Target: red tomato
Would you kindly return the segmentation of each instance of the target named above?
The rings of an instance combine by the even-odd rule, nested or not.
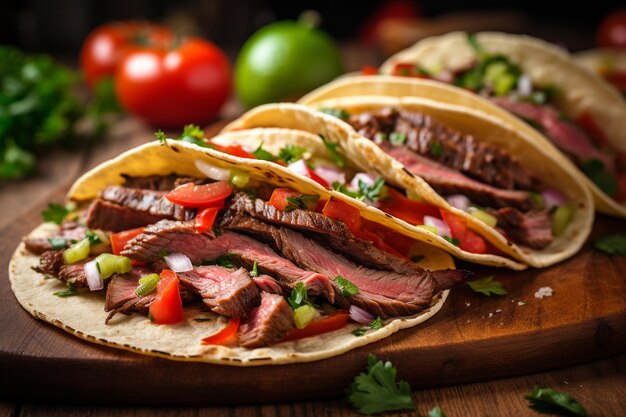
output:
[[[332,218],[343,221],[353,234],[357,235],[361,227],[361,218],[359,210],[356,208],[351,206],[343,201],[333,197],[331,197],[326,203],[322,211],[322,213]]]
[[[167,48],[147,48],[127,53],[120,62],[115,77],[116,94],[120,102],[125,109],[154,125],[164,128],[176,128],[189,123],[204,124],[217,116],[221,108],[231,93],[232,81],[230,64],[224,53],[210,42],[197,38],[190,38],[181,41],[179,45],[171,45]]]
[[[224,146],[217,146],[218,150],[222,152],[226,153],[230,155],[250,159],[257,159],[254,155],[244,150],[242,146],[238,144],[234,145]]]
[[[369,65],[366,65],[361,68],[361,75],[377,75],[379,74],[379,70],[377,67]]]
[[[117,22],[103,25],[92,31],[85,40],[82,46],[80,56],[80,63],[88,84],[92,87],[103,77],[113,77],[120,61],[126,53],[149,45],[162,46],[170,44],[174,38],[171,29],[145,22]]]
[[[183,321],[183,311],[179,288],[179,281],[177,276],[172,270],[163,270],[160,275],[161,278],[157,285],[157,296],[150,306],[149,311],[151,321],[156,324],[175,324]]]
[[[609,146],[609,142],[606,136],[603,131],[598,125],[589,112],[584,112],[580,114],[576,120],[577,125],[579,126],[595,140],[601,147]]]
[[[459,247],[463,250],[470,253],[481,254],[488,253],[488,246],[485,240],[476,233],[468,228],[464,219],[453,213],[440,209],[441,216],[449,227],[453,238],[459,240]]]
[[[195,221],[195,228],[198,233],[204,233],[211,230],[213,226],[216,217],[222,207],[207,207],[199,210],[196,216]]]
[[[405,221],[410,224],[415,225],[420,225],[424,222],[423,217],[427,215],[439,218],[439,212],[438,208],[432,205],[409,199],[400,192],[387,186],[387,194],[385,198],[380,200],[379,208],[383,211]]]
[[[597,38],[596,40],[599,47],[611,47],[626,48],[626,10],[618,10],[606,16],[599,26],[597,33]]]
[[[287,198],[296,197],[303,195],[300,193],[287,188],[278,188],[273,191],[268,203],[272,205],[281,211],[284,211],[288,204]]]
[[[315,171],[308,167],[307,166],[308,172],[308,177],[310,178],[325,188],[330,188],[330,186],[326,180],[325,180],[317,174],[316,175]]]
[[[343,311],[340,311],[312,322],[303,329],[294,328],[290,332],[282,341],[296,340],[301,338],[313,336],[339,329],[346,325],[349,317],[349,314]]]
[[[169,192],[166,196],[167,199],[174,203],[190,208],[196,208],[210,206],[219,206],[222,201],[232,193],[232,189],[226,181],[219,181],[213,183],[202,185],[197,185],[193,183],[186,183]]]
[[[202,339],[202,345],[220,345],[225,343],[229,339],[236,334],[240,324],[240,318],[230,318],[229,322],[226,326],[216,333],[212,335]]]
[[[143,232],[144,228],[140,226],[140,228],[133,229],[111,234],[110,239],[113,254],[120,255],[120,253],[124,248],[128,242],[130,240]]]

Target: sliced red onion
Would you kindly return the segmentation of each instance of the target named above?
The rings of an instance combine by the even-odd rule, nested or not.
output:
[[[218,181],[228,181],[230,177],[230,170],[214,166],[201,160],[195,160],[195,165],[198,169],[200,171],[209,178]]]
[[[467,211],[471,204],[471,202],[469,198],[464,195],[459,194],[455,194],[447,197],[446,198],[447,201],[451,206],[463,211]]]
[[[289,164],[287,168],[291,171],[297,174],[308,177],[309,175],[309,169],[304,160],[302,159],[301,159],[297,161],[290,164]]]
[[[451,232],[449,227],[446,222],[440,219],[430,216],[424,216],[424,225],[431,226],[436,228],[439,236],[451,238]]]
[[[338,169],[333,167],[319,166],[314,169],[314,171],[316,174],[327,182],[327,183],[332,185],[333,183],[337,182],[344,185],[346,181],[345,177],[345,173]]]
[[[189,258],[185,255],[181,253],[173,253],[164,257],[164,259],[171,270],[175,272],[184,272],[192,270],[193,266]]]
[[[547,189],[543,191],[542,190],[541,195],[543,199],[545,208],[550,209],[556,206],[561,206],[567,203],[566,197],[558,191],[554,189]]]
[[[88,286],[91,291],[95,291],[99,290],[103,288],[103,279],[98,269],[97,264],[95,259],[84,265],[84,270],[86,275]]]
[[[526,74],[522,74],[518,79],[517,90],[520,96],[524,97],[529,96],[532,94],[533,88],[532,81],[530,77]]]
[[[350,190],[359,190],[359,180],[363,182],[369,186],[373,185],[375,182],[376,178],[369,174],[365,173],[357,173],[353,178],[349,186]]]
[[[370,313],[363,309],[354,305],[351,305],[349,311],[351,319],[356,322],[362,324],[370,324],[374,320],[374,316]]]

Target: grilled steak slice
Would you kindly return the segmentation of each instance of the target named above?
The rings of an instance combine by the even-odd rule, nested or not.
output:
[[[323,214],[308,210],[296,209],[287,212],[279,210],[275,207],[260,199],[251,200],[245,193],[238,193],[232,197],[222,215],[220,222],[220,227],[244,232],[250,228],[248,222],[251,217],[267,223],[286,226],[291,228],[305,231],[332,248],[337,252],[362,265],[374,268],[399,272],[405,272],[414,270],[419,266],[393,255],[374,246],[369,242],[356,237],[353,234],[343,222],[329,217]]]
[[[165,197],[166,192],[141,189],[136,189],[119,186],[110,186],[103,190],[100,197],[106,201],[130,208],[137,211],[145,212],[162,219],[185,220],[189,220],[193,218],[195,214],[193,210],[187,209],[182,206],[173,203]]]
[[[252,278],[254,282],[260,290],[265,292],[282,295],[282,289],[279,283],[272,277],[268,275],[261,274]]]
[[[90,228],[116,232],[145,226],[160,221],[161,217],[152,215],[148,213],[139,211],[100,199],[96,199],[90,206],[87,212],[85,223]]]
[[[247,320],[242,324],[239,339],[240,345],[247,348],[255,348],[272,345],[281,340],[295,327],[293,312],[283,297],[279,295],[261,292],[261,304],[251,312]]]
[[[388,143],[383,143],[379,146],[388,154],[405,166],[407,170],[421,177],[441,195],[463,194],[476,203],[487,206],[498,207],[515,207],[525,211],[532,209],[534,207],[529,191],[506,190],[497,188],[472,179],[455,170],[421,156],[402,146],[394,146]]]
[[[133,177],[128,175],[122,174],[125,180],[124,183],[124,187],[160,191],[168,191],[174,189],[176,186],[176,182],[179,177],[174,174],[163,176],[156,175],[144,177]]]
[[[303,282],[311,295],[324,295],[330,302],[334,302],[334,292],[331,284],[327,277],[318,273],[304,270],[278,255],[270,247],[251,238],[234,232],[225,231],[213,240],[209,235],[197,233],[192,222],[179,222],[167,220],[162,220],[157,223],[146,227],[143,233],[137,236],[129,242],[121,254],[142,262],[151,262],[159,260],[159,251],[178,252],[186,254],[195,265],[205,260],[212,260],[227,254],[234,255],[250,267],[256,260],[258,268],[262,273],[269,274],[277,278],[285,291],[289,291],[299,282]]]
[[[466,134],[447,128],[426,114],[388,108],[384,108],[377,111],[360,113],[351,116],[349,122],[359,133],[375,141],[378,132],[388,135],[394,132],[406,135],[405,147],[421,155],[437,160],[447,166],[488,184],[507,189],[533,189],[537,180],[523,169],[515,159],[505,151],[490,144],[476,141],[472,135]]]
[[[255,306],[259,304],[260,299],[258,290],[256,285],[249,276],[248,272],[243,267],[235,270],[212,265],[198,267],[190,271],[178,273],[179,279],[187,286],[194,289],[202,298],[204,303],[214,312],[227,317],[243,317]]]
[[[85,234],[87,230],[85,227],[80,225],[76,222],[69,222],[63,223],[60,228],[60,234],[56,237],[64,239],[67,245],[69,246],[73,240],[77,241],[85,238]],[[48,238],[30,238],[24,240],[26,249],[35,254],[40,255],[47,251],[53,250],[52,246]]]
[[[536,210],[525,213],[521,213],[520,211],[513,208],[504,208],[491,212],[498,219],[498,226],[502,228],[512,240],[519,242],[533,249],[542,249],[551,244],[553,240],[551,219],[547,210]]]
[[[58,275],[59,271],[64,264],[63,254],[63,250],[50,250],[45,252],[40,256],[39,261],[39,265],[33,268],[37,272],[48,275],[56,277]]]
[[[38,266],[34,268],[35,271],[44,274],[52,276],[66,282],[70,283],[76,288],[84,288],[88,286],[87,281],[86,274],[84,270],[84,264],[92,260],[93,256],[71,265],[65,265],[64,263],[63,254],[64,250],[45,251],[40,257]]]

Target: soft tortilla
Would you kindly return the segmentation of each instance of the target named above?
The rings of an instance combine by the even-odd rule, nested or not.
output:
[[[376,109],[386,106],[417,110],[431,115],[446,125],[493,143],[516,155],[521,164],[534,173],[549,187],[561,190],[577,208],[574,219],[565,232],[546,249],[536,250],[520,247],[510,242],[494,229],[472,216],[451,206],[423,180],[403,170],[403,165],[386,154],[371,141],[358,135],[349,125],[336,118],[300,105],[284,103],[261,106],[250,111],[224,128],[225,132],[251,128],[273,127],[304,130],[311,135],[323,134],[329,141],[337,143],[351,162],[366,172],[378,172],[387,182],[420,196],[425,201],[455,213],[465,218],[469,227],[479,233],[507,256],[473,254],[464,251],[440,237],[398,219],[396,223],[429,237],[429,242],[464,260],[494,266],[505,266],[519,270],[517,263],[521,262],[535,267],[545,267],[561,261],[575,254],[584,243],[591,230],[594,212],[593,201],[589,192],[582,184],[571,178],[575,171],[570,163],[562,167],[552,153],[543,151],[540,143],[528,139],[502,123],[495,117],[460,106],[445,104],[423,98],[407,97],[361,96],[357,97],[347,97],[316,102],[316,106],[340,109],[344,109],[351,113]],[[303,138],[294,139],[284,134],[283,143],[293,142],[302,144]],[[260,134],[254,134],[251,138],[258,138]],[[518,262],[511,263],[510,258]]]
[[[46,321],[76,336],[91,342],[144,354],[184,361],[193,361],[240,366],[279,364],[314,361],[338,355],[355,348],[378,341],[402,329],[414,326],[433,316],[442,306],[450,291],[445,291],[435,296],[430,307],[419,314],[388,320],[383,328],[369,331],[362,337],[352,336],[351,331],[360,326],[352,323],[342,329],[315,337],[282,343],[267,348],[247,349],[235,346],[202,346],[201,339],[215,333],[225,325],[227,319],[196,307],[185,307],[185,321],[176,325],[153,325],[145,315],[116,316],[109,325],[105,325],[104,293],[82,290],[79,296],[60,298],[52,294],[66,288],[64,283],[33,271],[32,267],[38,264],[39,257],[27,251],[22,242],[12,256],[9,273],[12,289],[21,305],[36,318]],[[316,193],[327,197],[332,194],[313,182],[296,177],[280,167],[260,161],[252,161],[226,155],[183,142],[169,141],[166,147],[155,142],[133,149],[93,169],[81,177],[70,190],[68,198],[80,203],[94,198],[106,185],[123,183],[122,174],[145,176],[152,175],[165,175],[174,172],[180,175],[203,177],[194,163],[199,160],[216,167],[243,169],[254,178],[270,182],[277,186],[287,186],[306,193]],[[413,253],[424,255],[423,267],[435,269],[455,268],[451,257],[441,250],[421,242],[416,242],[412,249]],[[45,237],[54,235],[59,226],[45,222],[30,233],[31,237]],[[376,221],[389,221],[378,214],[359,207],[364,217]],[[211,320],[198,322],[198,318]]]

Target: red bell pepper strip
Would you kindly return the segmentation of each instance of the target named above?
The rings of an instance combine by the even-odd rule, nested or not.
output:
[[[452,238],[459,240],[459,247],[463,250],[470,253],[481,254],[488,253],[488,246],[485,240],[475,232],[469,229],[464,219],[457,215],[440,208],[441,216],[449,227],[451,232]]]
[[[126,245],[130,240],[143,232],[144,228],[140,227],[141,228],[132,229],[116,233],[110,234],[110,240],[112,251],[114,255],[119,255]]]
[[[322,213],[332,218],[343,221],[353,234],[357,235],[361,227],[361,218],[359,210],[356,208],[351,206],[347,203],[334,197],[331,197],[324,206]]]
[[[211,206],[218,206],[233,192],[231,187],[225,180],[203,185],[197,185],[191,182],[182,185],[169,192],[166,196],[167,199],[174,203],[190,208],[195,208]]]
[[[385,198],[380,200],[379,204],[379,208],[383,211],[405,221],[410,224],[415,225],[420,225],[424,223],[424,216],[426,215],[439,218],[439,211],[438,207],[425,203],[409,199],[400,192],[390,187],[387,187],[387,194]]]
[[[182,301],[180,295],[178,276],[172,270],[163,270],[160,275],[161,279],[157,285],[157,294],[155,299],[150,306],[149,310],[149,314],[152,322],[156,324],[175,324],[183,321],[183,314]]]
[[[240,324],[240,318],[236,317],[237,318],[230,318],[228,324],[218,332],[212,335],[202,339],[201,345],[221,345],[223,344],[236,334]]]
[[[330,188],[330,187],[329,183],[317,174],[316,174],[314,170],[308,167],[307,168],[308,172],[308,176],[313,180],[325,188]]]
[[[195,228],[198,233],[204,233],[212,230],[213,225],[216,217],[222,207],[208,207],[200,209],[197,214],[195,220]]]
[[[339,329],[347,325],[349,313],[343,311],[339,311],[330,315],[314,321],[302,329],[294,328],[290,332],[282,341],[288,341],[318,335]]]

